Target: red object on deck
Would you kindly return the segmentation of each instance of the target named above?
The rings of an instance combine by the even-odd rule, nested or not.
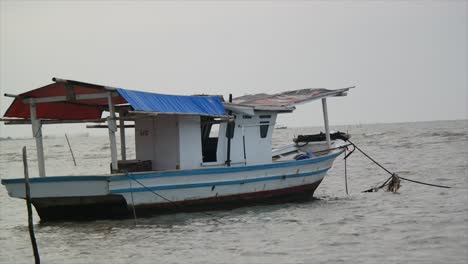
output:
[[[36,104],[37,117],[41,119],[65,119],[69,120],[92,119],[96,119],[101,118],[102,111],[108,106],[108,98],[98,98],[100,99],[76,100],[59,102],[39,103]],[[19,95],[19,98],[16,98],[5,113],[4,117],[30,118],[30,109],[29,104],[22,103],[22,99],[33,98],[38,98],[60,96],[67,96],[67,91],[64,82],[57,82],[45,86]],[[109,92],[103,86],[77,83],[70,86],[75,95],[103,93]],[[112,97],[113,104],[119,104],[126,103],[126,100],[122,96]]]

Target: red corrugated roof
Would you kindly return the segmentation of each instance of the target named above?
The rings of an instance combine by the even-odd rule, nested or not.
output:
[[[36,104],[37,117],[43,119],[71,119],[75,120],[84,119],[95,119],[100,118],[103,110],[108,104],[108,98],[103,98],[101,99],[94,99],[74,101],[59,102],[41,103]],[[22,103],[22,99],[29,98],[36,98],[60,96],[66,96],[67,94],[64,82],[56,82],[37,89],[20,94],[20,97],[15,99],[6,112],[4,117],[30,118],[30,113],[29,104]],[[86,94],[101,93],[108,92],[103,86],[80,83],[77,82],[70,85],[75,95]],[[126,103],[125,98],[118,96],[113,98],[113,104],[121,104]]]

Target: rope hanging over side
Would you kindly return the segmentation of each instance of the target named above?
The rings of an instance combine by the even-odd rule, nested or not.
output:
[[[377,187],[371,188],[366,190],[362,192],[375,192],[384,187],[387,186],[387,191],[392,191],[390,192],[396,193],[399,189],[401,185],[400,183],[402,179],[403,180],[424,185],[442,188],[453,188],[453,187],[422,182],[402,177],[395,173],[390,171],[371,157],[361,149],[348,139],[347,141],[349,144],[343,147],[347,147],[351,145],[355,148],[344,157],[345,161],[356,149],[362,153],[366,157],[385,171],[391,175],[384,183]]]
[[[127,172],[125,172],[125,176],[129,178],[130,181],[134,181],[145,189],[153,194],[158,197],[166,201],[175,207],[179,207],[179,206],[176,202],[171,200],[152,190],[141,182],[132,176],[131,173]],[[198,212],[207,216],[214,217],[214,215],[206,212]],[[223,223],[216,219],[211,219],[211,220],[220,224],[224,224]],[[136,222],[136,213],[134,210],[135,224]],[[133,189],[131,186],[132,191],[132,195],[133,193]],[[132,207],[135,208],[135,206]],[[133,200],[133,195],[132,197]]]

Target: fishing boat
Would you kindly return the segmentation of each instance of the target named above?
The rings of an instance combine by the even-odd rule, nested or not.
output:
[[[195,96],[170,95],[112,87],[62,79],[54,78],[51,84],[18,95],[4,94],[15,99],[0,120],[9,125],[22,124],[31,124],[36,145],[38,168],[37,177],[30,177],[31,201],[42,221],[50,221],[121,218],[185,211],[214,210],[268,202],[287,202],[312,196],[334,161],[345,150],[334,146],[335,141],[330,138],[327,111],[327,98],[346,95],[351,87],[333,90],[321,89],[303,89],[271,95],[264,94],[243,96],[226,101],[220,96],[199,95]],[[47,176],[43,148],[42,126],[50,124],[91,123],[106,123],[87,127],[104,127],[108,130],[110,146],[110,172],[105,175],[73,175]],[[272,136],[277,115],[294,112],[296,104],[320,99],[322,103],[325,131],[324,140],[319,140],[320,144],[298,144],[272,152]],[[25,199],[25,179],[19,176],[1,180],[11,197]],[[127,158],[125,129],[135,129],[135,157]],[[116,134],[120,134],[120,155],[116,141]]]

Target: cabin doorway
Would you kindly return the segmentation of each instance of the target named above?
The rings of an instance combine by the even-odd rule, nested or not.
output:
[[[217,149],[218,143],[219,127],[219,123],[216,123],[215,119],[211,117],[201,117],[201,134],[202,150],[203,162],[217,162]]]

